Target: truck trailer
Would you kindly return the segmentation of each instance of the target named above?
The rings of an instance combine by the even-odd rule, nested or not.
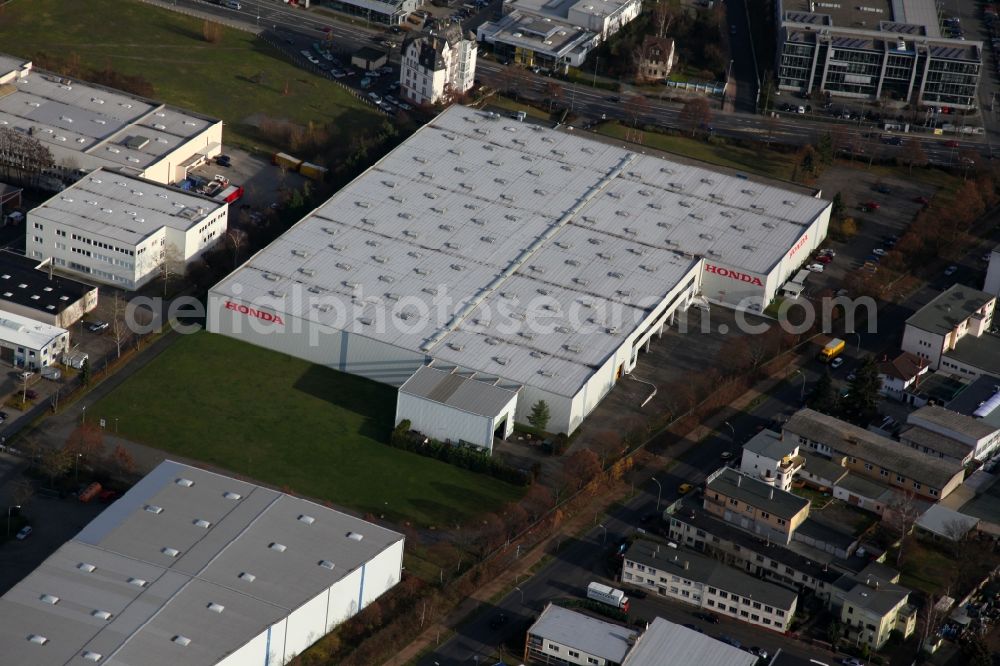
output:
[[[588,587],[587,592],[587,598],[596,601],[610,605],[626,612],[629,610],[629,599],[623,591],[597,582],[591,582]]]

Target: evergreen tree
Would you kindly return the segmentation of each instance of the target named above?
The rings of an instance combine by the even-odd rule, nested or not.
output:
[[[827,165],[832,164],[834,160],[834,148],[832,135],[828,132],[821,136],[816,150],[822,164]]]
[[[846,207],[841,193],[838,192],[833,196],[831,214],[833,218],[840,218],[844,214]]]
[[[83,360],[81,367],[80,372],[81,383],[85,386],[89,386],[90,380],[91,370],[89,360],[89,358]]]
[[[833,412],[837,405],[837,395],[833,383],[831,375],[827,369],[821,376],[815,385],[808,397],[807,404],[810,408],[820,412],[829,414]]]
[[[542,431],[546,430],[550,417],[550,413],[548,405],[544,400],[539,400],[532,408],[531,413],[528,417],[529,423],[534,427]]]
[[[878,374],[878,367],[874,357],[869,356],[862,365],[855,373],[854,379],[849,382],[849,393],[841,403],[847,419],[859,425],[863,426],[874,416],[881,386],[881,381]]]

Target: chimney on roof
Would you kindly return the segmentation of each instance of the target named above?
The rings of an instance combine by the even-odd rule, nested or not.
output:
[[[689,561],[685,560],[684,563],[684,570],[689,570]]]

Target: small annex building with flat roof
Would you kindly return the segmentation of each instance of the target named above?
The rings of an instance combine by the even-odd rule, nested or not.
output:
[[[10,251],[0,251],[0,311],[21,315],[54,326],[67,329],[98,306],[98,288],[54,272],[49,261],[41,262]]]
[[[164,461],[0,598],[0,637],[4,663],[38,666],[178,666],[241,666],[245,664],[285,664],[339,624],[352,617],[401,580],[404,536],[347,514],[264,487],[171,461]]]
[[[397,394],[396,425],[405,420],[410,422],[412,430],[434,439],[474,445],[492,452],[494,437],[506,440],[513,432],[515,411],[517,406],[518,390],[496,385],[495,380],[480,380],[473,374],[460,373],[454,368],[449,370],[423,365],[399,389]]]

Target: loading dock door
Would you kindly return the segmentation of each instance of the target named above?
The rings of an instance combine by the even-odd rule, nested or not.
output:
[[[0,360],[11,364],[12,366],[14,363],[14,349],[6,347],[0,347]]]

